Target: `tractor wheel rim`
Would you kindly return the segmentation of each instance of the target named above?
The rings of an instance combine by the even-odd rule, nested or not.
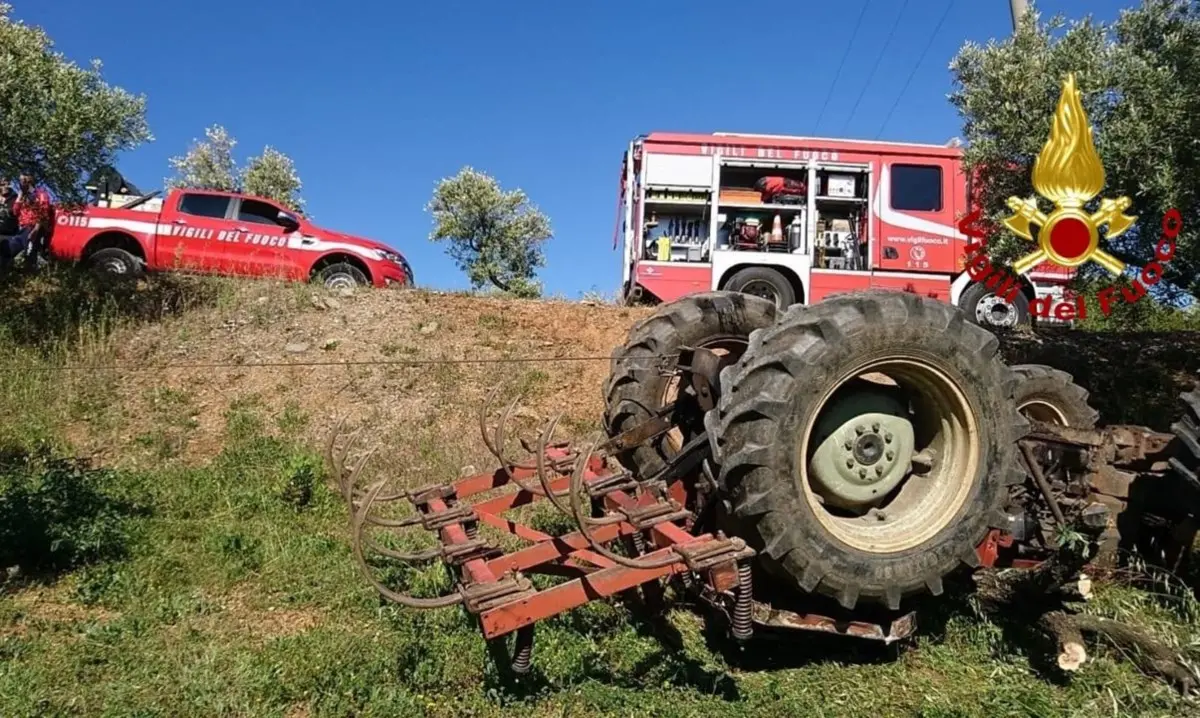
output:
[[[741,292],[765,299],[774,303],[777,309],[782,308],[780,305],[781,298],[775,288],[770,283],[763,280],[751,280],[742,287]]]
[[[1028,419],[1065,427],[1070,425],[1069,419],[1061,408],[1051,402],[1039,399],[1033,399],[1018,405],[1018,411]]]
[[[737,361],[748,347],[748,339],[731,336],[721,336],[708,339],[696,346],[712,351],[720,357],[720,363],[722,367],[729,365]],[[661,393],[659,406],[663,406],[678,399],[681,375],[677,368],[669,378]],[[676,426],[670,429],[664,436],[663,441],[671,456],[675,454],[683,447],[684,441],[683,432]]]
[[[1018,412],[1030,420],[1065,427],[1070,426],[1070,422],[1065,413],[1061,408],[1051,402],[1040,399],[1033,399],[1022,403],[1018,407]],[[1034,450],[1044,468],[1056,463],[1061,451],[1047,446]]]
[[[799,488],[821,525],[839,540],[857,550],[872,553],[895,553],[921,546],[954,522],[968,500],[981,460],[978,423],[970,404],[956,382],[926,360],[910,356],[894,356],[865,363],[842,376],[818,401],[802,433],[797,458]],[[910,433],[905,434],[904,417],[871,412],[853,414],[825,439],[816,433],[827,421],[826,412],[846,411],[844,402],[858,392],[875,392],[867,387],[868,378],[858,384],[851,381],[867,374],[883,374],[895,388],[909,413]],[[867,499],[848,500],[851,484],[870,487],[877,483],[884,491]],[[921,453],[929,468],[915,467],[908,460]],[[904,475],[896,481],[893,471],[901,471]],[[834,395],[844,385],[847,392]],[[835,469],[839,476],[830,478]]]
[[[1003,298],[990,293],[981,299],[976,305],[975,314],[979,323],[993,326],[1006,327],[1014,326],[1017,321],[1017,312],[1015,306]]]

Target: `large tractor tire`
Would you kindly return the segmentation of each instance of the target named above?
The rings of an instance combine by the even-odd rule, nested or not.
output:
[[[1063,426],[1088,429],[1094,428],[1099,418],[1099,412],[1088,404],[1089,392],[1074,382],[1072,375],[1045,365],[1025,364],[1011,367],[1019,378],[1015,393],[1017,408],[1027,419]]]
[[[757,297],[736,292],[718,291],[691,295],[660,306],[654,314],[638,323],[631,329],[626,342],[613,356],[610,375],[604,386],[606,406],[604,425],[609,436],[614,436],[652,417],[676,397],[682,402],[675,414],[680,423],[677,429],[618,457],[622,464],[640,478],[649,478],[662,470],[683,445],[703,430],[703,413],[697,404],[687,404],[687,398],[681,395],[677,373],[678,353],[682,347],[706,348],[722,355],[722,363],[732,363],[745,351],[751,332],[772,325],[777,317],[774,303]]]
[[[1015,374],[999,359],[997,339],[950,305],[909,293],[870,291],[832,297],[810,307],[793,307],[772,328],[756,331],[739,363],[722,371],[722,397],[713,420],[721,490],[736,531],[756,547],[765,569],[804,591],[828,594],[849,610],[862,599],[897,609],[907,595],[942,592],[942,578],[963,565],[978,566],[976,549],[990,529],[1007,527],[1005,507],[1010,487],[1024,480],[1015,443],[1028,429],[1014,402]]]

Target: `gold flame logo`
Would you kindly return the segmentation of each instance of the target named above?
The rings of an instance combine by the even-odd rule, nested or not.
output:
[[[1063,267],[1076,267],[1094,260],[1114,275],[1119,275],[1125,270],[1125,264],[1099,247],[1100,227],[1107,224],[1107,237],[1112,238],[1124,233],[1137,219],[1123,213],[1132,204],[1128,198],[1102,199],[1098,211],[1090,214],[1083,209],[1083,205],[1098,195],[1106,182],[1101,160],[1094,146],[1091,131],[1073,72],[1065,78],[1048,139],[1035,161],[1032,172],[1032,183],[1038,194],[1054,203],[1055,209],[1048,215],[1039,210],[1037,198],[1008,198],[1007,205],[1015,214],[1003,220],[1003,224],[1017,236],[1037,243],[1039,248],[1014,262],[1013,270],[1022,275],[1046,260]],[[1032,226],[1039,227],[1036,241],[1031,231]]]

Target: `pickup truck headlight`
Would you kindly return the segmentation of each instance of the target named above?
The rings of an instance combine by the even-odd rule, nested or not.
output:
[[[399,265],[404,271],[407,283],[411,285],[413,281],[412,271],[409,264],[403,256],[397,253],[385,250],[378,250],[381,258]]]

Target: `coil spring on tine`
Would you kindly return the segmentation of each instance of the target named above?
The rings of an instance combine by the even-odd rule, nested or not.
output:
[[[745,559],[738,561],[737,571],[738,575],[738,584],[732,616],[732,634],[735,639],[741,641],[748,640],[753,634],[752,611],[752,571],[750,562]]]

